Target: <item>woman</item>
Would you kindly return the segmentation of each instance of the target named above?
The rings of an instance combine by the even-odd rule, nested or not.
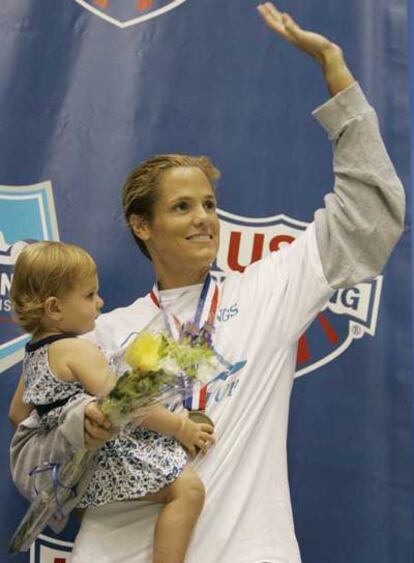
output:
[[[341,49],[322,36],[302,30],[291,18],[267,2],[258,8],[266,24],[280,36],[318,60],[332,98],[315,115],[334,142],[335,191],[327,197],[326,208],[316,213],[314,223],[288,248],[273,254],[247,268],[243,275],[233,274],[218,286],[207,273],[216,255],[219,241],[219,224],[215,209],[214,181],[218,174],[207,159],[170,155],[150,159],[133,171],[124,189],[124,212],[134,237],[153,263],[157,284],[151,293],[127,307],[101,316],[93,339],[107,350],[115,352],[132,334],[153,321],[162,331],[172,327],[172,313],[181,322],[192,320],[197,310],[201,310],[201,324],[215,316],[216,309],[235,306],[236,315],[226,323],[215,321],[214,346],[223,361],[223,371],[207,388],[206,412],[215,422],[217,443],[207,457],[195,461],[196,469],[206,485],[207,499],[187,559],[188,563],[231,563],[300,562],[300,556],[294,532],[287,475],[286,440],[290,392],[292,388],[298,338],[328,301],[336,288],[350,286],[377,275],[382,269],[402,231],[404,207],[403,190],[383,146],[373,109],[369,106],[344,61]],[[145,563],[151,561],[151,532],[156,512],[154,507],[133,502],[113,504],[108,510],[87,509],[75,544],[72,563],[95,561],[112,563],[130,561]],[[111,436],[101,415],[92,403],[86,409],[85,427],[86,443],[96,447]]]

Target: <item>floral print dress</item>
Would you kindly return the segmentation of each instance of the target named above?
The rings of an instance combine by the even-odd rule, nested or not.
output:
[[[118,501],[138,499],[158,491],[173,482],[184,469],[188,458],[185,449],[172,437],[154,432],[133,424],[128,424],[119,435],[110,440],[99,451],[96,470],[85,493],[80,500],[78,506],[84,508],[90,505],[98,506]],[[46,433],[58,424],[60,415],[64,405],[86,392],[83,386],[78,382],[66,382],[58,379],[51,371],[48,360],[48,346],[57,339],[72,337],[74,335],[53,335],[26,345],[26,351],[23,363],[23,373],[25,388],[23,396],[24,402],[34,405],[41,417],[41,427]]]

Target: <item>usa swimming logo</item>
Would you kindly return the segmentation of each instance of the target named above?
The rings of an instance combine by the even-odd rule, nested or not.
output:
[[[71,557],[71,552],[73,545],[72,543],[52,538],[41,534],[38,537],[35,543],[31,546],[30,553],[30,563],[70,563]]]
[[[11,316],[11,305],[9,297],[13,267],[18,255],[24,247],[38,240],[59,240],[51,182],[44,182],[39,184],[28,186],[0,186],[0,373],[4,371],[22,359],[24,348],[28,338],[14,322]]]
[[[187,0],[74,0],[80,5],[102,19],[120,28],[126,28],[135,25],[164,14],[184,3]]]
[[[375,336],[382,285],[382,275],[368,282],[360,283],[354,287],[337,291],[333,296],[325,310],[320,313],[304,335],[300,339],[298,347],[296,377],[307,374],[332,361],[345,351],[355,339],[359,339],[366,335]],[[214,270],[215,277],[223,278],[231,271],[243,272],[248,265],[264,257],[271,252],[277,251],[290,244],[305,230],[308,224],[291,218],[282,214],[264,218],[251,218],[235,215],[222,210],[218,210],[221,228],[220,235],[221,242]]]

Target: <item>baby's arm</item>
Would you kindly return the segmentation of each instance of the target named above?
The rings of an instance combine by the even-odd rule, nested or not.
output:
[[[59,377],[65,380],[75,380],[81,382],[89,394],[99,397],[107,395],[116,383],[116,377],[111,371],[104,355],[95,345],[88,341],[74,338],[61,340],[51,345],[49,349],[49,362],[52,370]],[[178,415],[169,411],[161,405],[154,405],[144,420],[139,421],[144,427],[157,432],[173,436],[187,448],[192,456],[196,453],[196,447],[205,452],[210,444],[214,442],[213,429],[211,425],[203,423],[196,423],[182,415]]]
[[[163,434],[167,434],[172,436],[182,443],[193,457],[196,452],[197,447],[205,453],[210,445],[214,443],[213,428],[211,425],[204,423],[195,423],[183,414],[176,414],[167,410],[166,408],[160,405],[153,406],[150,412],[140,424],[149,429]]]
[[[97,347],[85,340],[73,338],[57,341],[49,347],[49,364],[55,376],[65,381],[78,381],[82,383],[88,393],[98,397],[107,395],[116,382],[116,377],[111,371],[104,355]],[[24,385],[24,380],[21,376],[9,408],[9,419],[16,428],[33,410],[33,406],[23,401]]]
[[[54,374],[59,378],[65,381],[77,381],[81,383],[89,394],[98,397],[106,396],[114,386],[116,382],[116,376],[111,371],[107,361],[103,353],[92,343],[83,339],[74,338],[70,338],[54,342],[49,348],[49,364]]]

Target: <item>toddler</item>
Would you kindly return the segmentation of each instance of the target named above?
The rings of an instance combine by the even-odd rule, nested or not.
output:
[[[114,385],[116,378],[102,352],[89,341],[77,337],[94,329],[96,319],[104,303],[98,293],[98,280],[95,262],[87,252],[77,246],[56,242],[37,242],[23,249],[16,262],[10,295],[16,320],[33,337],[26,346],[20,390],[22,402],[36,409],[40,416],[42,429],[48,431],[58,424],[58,418],[63,406],[85,392],[97,397],[106,396]],[[204,486],[188,463],[188,455],[184,447],[192,454],[197,447],[204,451],[213,441],[213,427],[204,423],[198,424],[159,405],[152,408],[146,418],[139,424],[129,423],[121,434],[108,441],[99,452],[97,467],[85,493],[77,504],[80,509],[124,500],[147,499],[162,503],[155,529],[153,563],[182,563],[195,525],[204,503]]]

